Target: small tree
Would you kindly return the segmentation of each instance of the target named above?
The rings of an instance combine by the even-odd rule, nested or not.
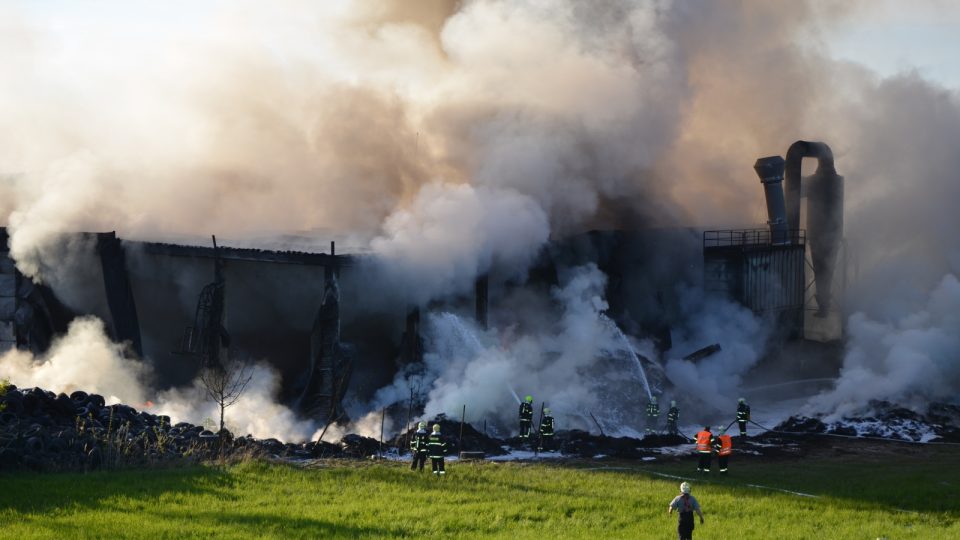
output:
[[[214,365],[203,368],[201,372],[200,379],[209,397],[218,405],[220,413],[220,434],[224,431],[224,418],[226,409],[234,404],[240,399],[252,377],[253,368],[250,364],[233,360],[227,360],[221,365]]]
[[[0,397],[3,397],[9,389],[10,383],[5,379],[0,379]],[[0,413],[6,408],[6,403],[0,403]]]

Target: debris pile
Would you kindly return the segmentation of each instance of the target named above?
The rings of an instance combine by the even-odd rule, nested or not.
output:
[[[364,458],[365,457],[376,455],[380,452],[381,446],[378,440],[354,434],[346,434],[340,441],[339,446],[344,457]],[[387,449],[386,444],[382,448]]]
[[[463,424],[462,448],[459,447],[461,425],[458,421],[450,420],[443,416],[439,416],[433,420],[427,423],[427,431],[431,432],[433,424],[439,424],[444,438],[448,444],[448,453],[454,455],[461,451],[482,452],[487,456],[498,456],[505,455],[509,452],[504,449],[505,441],[486,435],[469,424]],[[398,448],[403,452],[408,452],[413,435],[418,428],[414,425],[409,430],[398,435],[389,441],[390,446]]]
[[[919,413],[885,401],[870,401],[869,408],[873,411],[870,415],[859,417],[844,417],[838,420],[826,422],[819,418],[803,417],[791,417],[772,429],[777,432],[823,434],[891,439],[919,442],[960,442],[960,406],[941,403],[931,404],[925,413]]]
[[[225,430],[219,435],[203,427],[185,423],[172,424],[169,417],[150,414],[122,404],[107,405],[102,396],[81,391],[60,395],[39,388],[21,389],[11,385],[0,400],[0,470],[78,470],[199,461],[219,458],[232,459],[245,457],[274,456],[285,458],[312,458],[353,456],[346,449],[332,443],[283,443],[275,439],[259,440],[249,436],[235,437]]]

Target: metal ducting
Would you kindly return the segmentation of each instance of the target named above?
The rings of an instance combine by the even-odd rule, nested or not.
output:
[[[770,229],[771,244],[778,245],[789,243],[790,239],[786,216],[785,201],[782,183],[784,177],[785,163],[783,158],[779,156],[772,156],[757,159],[754,168],[760,178],[764,188],[768,214],[768,225]]]
[[[831,149],[822,142],[796,141],[788,150],[785,165],[785,195],[787,226],[791,230],[800,229],[801,167],[803,158],[810,157],[818,159],[818,166],[813,175],[803,180],[806,186],[807,206],[807,239],[811,253],[811,263],[815,272],[816,296],[820,315],[825,314],[832,302],[831,289],[837,256],[843,235],[843,177],[837,174]]]

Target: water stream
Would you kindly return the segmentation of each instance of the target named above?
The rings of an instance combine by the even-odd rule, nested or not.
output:
[[[637,365],[642,383],[649,400],[653,398],[649,384],[642,362],[634,350],[627,337],[619,328],[615,322],[604,314],[601,314],[600,317],[614,332],[623,344],[623,347],[631,354]]]
[[[473,354],[480,354],[485,348],[471,329],[465,325],[460,317],[450,312],[439,313],[439,317],[449,324],[455,331],[459,340],[472,349]]]

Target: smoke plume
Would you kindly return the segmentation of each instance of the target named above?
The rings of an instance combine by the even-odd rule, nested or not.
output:
[[[371,246],[376,254],[383,274],[396,280],[396,285],[405,287],[408,301],[416,305],[422,305],[445,294],[465,292],[472,287],[476,276],[497,269],[503,278],[521,277],[549,238],[549,225],[544,211],[534,200],[513,190],[457,185],[429,184],[420,191],[411,206],[391,214],[384,223],[384,235],[373,239]]]
[[[149,373],[143,364],[127,356],[122,346],[110,342],[105,336],[102,322],[95,318],[78,318],[72,322],[66,335],[56,340],[42,357],[36,358],[28,352],[14,349],[0,356],[0,377],[8,380],[21,387],[31,387],[38,386],[51,391],[69,393],[78,390],[102,394],[108,403],[123,403],[139,406],[146,402],[148,395],[144,389]]]
[[[960,338],[956,331],[960,324],[960,283],[954,275],[948,275],[930,294],[926,304],[921,310],[884,322],[873,320],[862,312],[851,315],[848,327],[849,343],[841,376],[834,389],[814,398],[808,408],[814,412],[826,412],[835,417],[863,413],[871,400],[891,400],[896,403],[925,411],[931,400],[954,400],[956,391],[960,383],[960,367],[956,360],[960,354]]]
[[[846,183],[847,270],[851,285],[845,300],[851,341],[836,394],[819,402],[829,408],[872,397],[937,398],[957,382],[934,368],[889,381],[919,355],[939,365],[949,350],[936,333],[950,322],[935,307],[949,304],[960,262],[953,231],[958,230],[958,95],[910,72],[884,79],[861,66],[829,58],[821,32],[858,15],[867,3],[676,0],[537,1],[311,2],[287,0],[270,4],[246,1],[202,7],[171,1],[148,7],[118,0],[52,17],[47,8],[7,3],[0,10],[0,219],[11,229],[10,251],[23,273],[49,283],[64,298],[81,298],[76,285],[56,274],[67,253],[59,234],[87,230],[116,230],[124,239],[205,238],[211,232],[241,242],[294,232],[315,238],[318,249],[334,237],[375,254],[388,270],[379,283],[418,305],[467,290],[477,274],[492,272],[502,281],[521,278],[547,241],[593,228],[648,226],[731,226],[764,221],[763,199],[751,165],[757,156],[783,153],[794,139],[824,140],[832,146]],[[560,315],[533,313],[507,349],[498,343],[508,328],[480,336],[473,352],[455,351],[449,340],[460,330],[446,315],[432,317],[427,372],[434,374],[428,412],[445,411],[471,397],[482,414],[495,414],[482,398],[480,379],[538,388],[577,411],[597,406],[596,399],[558,382],[560,376],[581,380],[584,363],[616,348],[602,322],[597,272],[581,269],[545,304],[564,306]],[[767,329],[744,311],[697,297],[684,292],[683,323],[665,372],[675,384],[705,386],[725,400],[761,354]],[[724,352],[695,366],[676,360],[676,351],[696,348],[725,336]],[[864,377],[888,381],[869,397],[853,391]],[[873,332],[879,327],[899,336],[877,351]],[[262,395],[271,393],[270,375],[263,371]]]
[[[219,408],[207,395],[199,380],[187,388],[158,392],[151,390],[151,373],[148,366],[125,350],[123,346],[113,343],[106,337],[102,321],[91,317],[74,319],[66,334],[55,341],[48,352],[37,358],[25,351],[11,350],[0,357],[0,379],[6,379],[23,388],[36,386],[50,391],[68,393],[78,390],[103,395],[108,404],[122,403],[156,414],[167,414],[176,422],[185,421],[219,430]],[[261,363],[254,367],[251,381],[241,398],[226,413],[226,427],[237,435],[252,434],[261,438],[276,438],[287,441],[314,440],[322,427],[313,422],[300,419],[289,409],[276,402],[279,380],[271,368]]]
[[[431,313],[426,326],[427,352],[424,365],[398,374],[394,383],[379,392],[372,403],[375,408],[406,401],[411,391],[424,402],[424,414],[428,419],[440,414],[459,418],[462,405],[467,405],[467,419],[475,424],[486,420],[495,432],[508,436],[515,425],[516,409],[509,405],[517,395],[533,394],[538,406],[542,402],[553,411],[564,428],[592,429],[589,413],[594,413],[609,433],[636,434],[648,396],[645,391],[645,374],[639,360],[630,351],[634,345],[622,339],[612,322],[602,314],[608,308],[603,296],[606,278],[593,264],[567,270],[562,287],[554,289],[545,301],[551,308],[534,314],[548,324],[520,333],[514,332],[528,313],[515,313],[516,320],[502,319],[505,327],[482,331],[471,322],[448,312]],[[653,349],[649,344],[640,344],[641,350]]]

